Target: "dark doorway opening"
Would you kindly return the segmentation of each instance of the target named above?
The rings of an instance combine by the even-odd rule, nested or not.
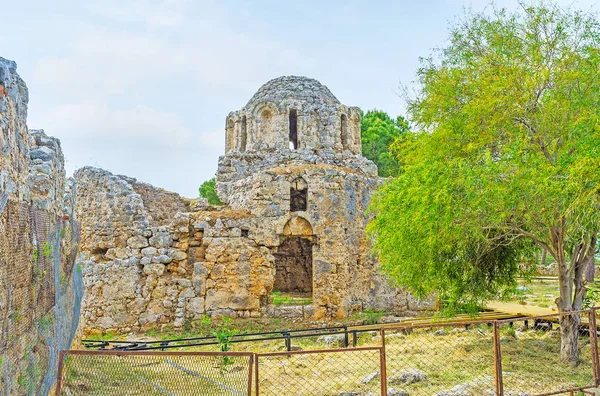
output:
[[[276,271],[273,292],[292,293],[300,295],[312,296],[313,271],[312,270],[312,250],[313,242],[307,238],[292,236],[284,237],[275,255],[275,259]]]

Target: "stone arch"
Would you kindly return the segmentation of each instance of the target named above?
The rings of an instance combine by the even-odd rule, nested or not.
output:
[[[252,109],[251,115],[252,119],[250,135],[251,135],[254,149],[258,150],[273,146],[275,142],[278,142],[278,137],[282,132],[278,130],[277,126],[279,125],[280,112],[278,108],[274,103],[268,102],[261,102]]]
[[[288,220],[284,226],[283,229],[282,235],[287,236],[292,236],[313,237],[313,230],[311,225],[309,221],[304,218],[299,216],[295,216]]]
[[[292,293],[298,293],[303,295],[312,297],[313,287],[313,258],[312,249],[314,244],[314,240],[312,227],[308,221],[301,217],[292,217],[285,225],[281,237],[281,241],[279,246],[274,254],[275,260],[275,276],[273,288],[273,292]]]

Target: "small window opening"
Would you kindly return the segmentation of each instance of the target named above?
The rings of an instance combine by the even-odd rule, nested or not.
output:
[[[241,126],[240,147],[240,151],[243,152],[246,150],[247,138],[247,127],[246,116],[243,116],[241,122]]]
[[[289,141],[290,149],[295,150],[298,148],[298,144],[297,123],[297,112],[295,109],[291,109],[289,113]]]
[[[248,237],[249,235],[249,230],[247,229],[242,229],[241,232],[241,236],[244,237]]]
[[[303,211],[307,211],[307,184],[301,177],[292,182],[290,189],[290,212]]]
[[[343,148],[344,149],[348,149],[349,147],[349,140],[347,124],[347,117],[345,114],[341,115],[341,140]]]

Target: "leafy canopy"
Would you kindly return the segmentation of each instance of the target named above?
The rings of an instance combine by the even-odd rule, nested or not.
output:
[[[215,178],[213,178],[204,182],[199,189],[200,196],[207,199],[209,204],[214,205],[221,205],[223,204],[219,198],[216,192],[215,186],[216,182]]]
[[[522,5],[518,14],[496,9],[492,13],[471,14],[452,28],[449,45],[423,61],[418,73],[419,90],[415,98],[409,100],[409,112],[421,132],[408,132],[392,147],[402,164],[399,175],[378,191],[372,201],[371,210],[375,216],[368,230],[376,238],[375,247],[384,269],[397,281],[419,295],[436,292],[451,306],[479,304],[514,285],[514,277],[533,256],[533,252],[541,247],[554,257],[565,275],[561,291],[563,301],[576,300],[569,283],[577,282],[581,258],[600,228],[600,119],[600,31],[598,21],[590,15],[541,2],[534,6]]]
[[[362,154],[367,158],[373,161],[378,167],[379,175],[383,177],[392,176],[397,174],[399,166],[398,162],[390,148],[392,143],[405,132],[410,129],[408,122],[402,116],[392,119],[386,112],[377,110],[371,110],[362,116],[361,126]]]

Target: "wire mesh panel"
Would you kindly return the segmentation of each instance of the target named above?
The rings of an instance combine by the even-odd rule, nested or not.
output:
[[[502,358],[502,374],[503,386],[505,394],[525,394],[532,395],[570,390],[594,385],[594,378],[589,326],[589,312],[584,312],[561,316],[555,315],[524,319],[510,323],[504,322],[500,327],[500,350]],[[570,324],[574,330],[572,341],[572,348],[569,348],[568,335],[566,335],[565,343],[561,342],[561,334]],[[561,343],[563,343],[563,350],[561,354]]]
[[[383,331],[384,336],[387,366],[387,387],[401,394],[418,395],[495,395],[494,334],[492,322],[484,323],[479,322],[471,324],[460,323],[408,328]]]
[[[56,394],[65,395],[175,395],[191,395],[240,396],[250,394],[253,357],[251,353],[184,352],[166,353],[99,351],[64,351],[61,357],[62,364],[59,376],[60,382]]]
[[[302,351],[277,353],[257,354],[257,369],[255,394],[266,395],[303,395],[336,396],[342,395],[362,396],[380,394],[381,386],[381,347],[310,351]]]

